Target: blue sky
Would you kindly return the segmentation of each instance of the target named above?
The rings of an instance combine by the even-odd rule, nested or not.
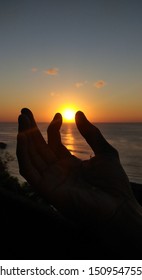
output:
[[[54,112],[60,109],[63,103],[69,106],[71,102],[78,109],[84,110],[93,120],[102,121],[142,121],[142,115],[141,111],[142,101],[142,18],[141,14],[142,8],[142,1],[138,0],[133,1],[123,0],[85,0],[68,1],[60,0],[27,0],[23,1],[11,0],[0,0],[0,7],[0,95],[2,108],[0,114],[1,121],[8,118],[15,120],[20,108],[25,106],[31,108],[35,113],[38,120],[50,119]],[[49,114],[46,114],[46,108]]]

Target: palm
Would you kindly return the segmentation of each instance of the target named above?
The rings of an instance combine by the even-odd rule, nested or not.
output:
[[[48,143],[47,145],[38,129],[32,114],[28,109],[24,109],[19,119],[19,130],[17,146],[17,153],[19,164],[20,172],[31,185],[52,204],[64,214],[74,220],[81,221],[87,220],[94,218],[99,221],[106,221],[111,217],[121,203],[127,199],[133,199],[133,198],[127,177],[120,163],[118,154],[116,150],[108,144],[96,127],[89,123],[83,114],[79,112],[76,118],[76,122],[79,130],[95,153],[95,156],[89,160],[83,161],[71,155],[71,154],[62,143],[60,133],[59,131],[62,123],[62,118],[60,114],[56,114],[48,129]]]

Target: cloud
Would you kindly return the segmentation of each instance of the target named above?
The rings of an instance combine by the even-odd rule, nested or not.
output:
[[[79,88],[85,85],[86,83],[87,85],[87,81],[82,81],[84,82],[76,82],[75,84],[76,88]]]
[[[76,88],[79,88],[83,86],[83,83],[79,82],[76,82],[75,84]]]
[[[30,70],[34,73],[38,71],[39,70],[35,67],[34,67]]]
[[[53,76],[58,74],[59,70],[58,68],[50,68],[46,70],[45,69],[44,74],[48,75],[52,75]]]
[[[99,89],[100,88],[104,87],[106,84],[107,83],[103,80],[97,80],[99,81],[95,82],[94,86]]]
[[[50,96],[53,97],[60,96],[60,94],[59,93],[51,92],[50,91]]]
[[[55,97],[53,96],[57,95],[53,92],[51,92],[50,95],[51,97]]]

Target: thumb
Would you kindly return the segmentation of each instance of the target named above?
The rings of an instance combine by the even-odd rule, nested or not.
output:
[[[118,158],[118,153],[107,141],[103,136],[98,128],[89,122],[83,112],[79,111],[76,114],[75,118],[77,127],[81,134],[85,139],[92,149],[96,155],[99,154],[108,154],[117,155]]]

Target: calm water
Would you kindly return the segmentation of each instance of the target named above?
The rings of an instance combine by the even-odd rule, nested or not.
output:
[[[130,181],[140,183],[142,184],[142,123],[135,123],[129,124],[125,123],[115,124],[110,123],[108,124],[99,123],[97,126],[109,142],[111,144],[119,151],[121,162],[130,180]],[[77,130],[76,126],[73,124],[64,124],[61,130],[62,140],[63,143],[73,154],[82,159],[86,159],[93,155],[92,151],[81,136]],[[16,176],[21,182],[23,179],[19,174],[18,170],[18,166],[15,152],[16,148],[17,123],[0,123],[0,142],[6,142],[8,145],[6,151],[11,155],[13,160],[9,164],[9,169],[12,175]],[[46,130],[47,124],[43,123],[37,124],[46,140]],[[5,151],[0,150],[0,154],[4,154]]]

